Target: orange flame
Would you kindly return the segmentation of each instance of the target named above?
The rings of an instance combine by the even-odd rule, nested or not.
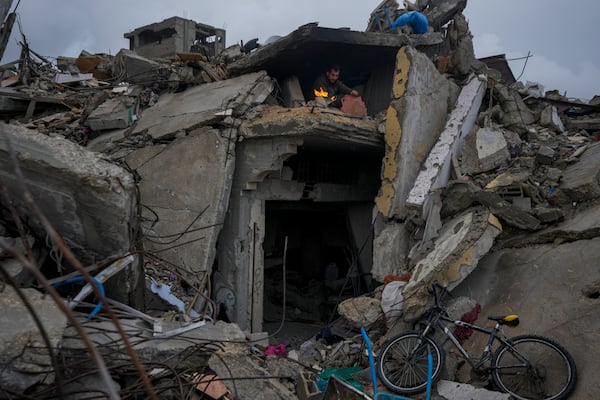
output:
[[[326,91],[321,87],[318,89],[320,90],[314,89],[314,95],[317,97],[328,97],[328,92]]]

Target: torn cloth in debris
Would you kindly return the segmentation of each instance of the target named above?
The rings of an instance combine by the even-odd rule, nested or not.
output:
[[[393,281],[384,286],[382,294],[381,306],[386,318],[386,324],[389,330],[391,328],[402,314],[403,304],[403,300],[402,291],[407,282],[401,281]]]

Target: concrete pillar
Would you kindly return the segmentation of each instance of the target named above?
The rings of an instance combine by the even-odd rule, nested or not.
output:
[[[420,170],[421,165],[429,153],[443,128],[447,117],[449,104],[453,104],[458,94],[458,88],[440,74],[435,66],[425,55],[406,45],[398,51],[392,91],[392,102],[388,108],[385,137],[386,151],[382,167],[382,183],[376,202],[379,211],[386,217],[402,218],[406,216],[406,199]]]

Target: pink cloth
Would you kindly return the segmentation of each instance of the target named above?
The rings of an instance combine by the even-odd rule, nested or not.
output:
[[[265,355],[273,355],[281,357],[287,357],[287,352],[286,348],[284,344],[278,344],[280,345],[272,346],[267,346],[266,350],[265,351]]]

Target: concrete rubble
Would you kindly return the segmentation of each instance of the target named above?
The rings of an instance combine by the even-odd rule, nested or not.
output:
[[[490,314],[519,313],[523,322],[514,332],[550,335],[573,354],[580,374],[574,398],[598,398],[600,376],[592,349],[600,345],[597,333],[600,272],[595,263],[600,237],[600,96],[589,101],[567,98],[536,83],[516,82],[503,55],[476,60],[467,20],[463,14],[467,0],[406,3],[426,15],[431,29],[425,34],[386,31],[389,21],[405,10],[394,0],[385,0],[372,12],[365,32],[306,24],[284,37],[225,46],[225,30],[175,16],[124,34],[131,46],[114,55],[82,53],[76,58],[58,56],[54,64],[32,51],[22,33],[22,59],[1,66],[0,115],[0,256],[2,321],[0,398],[82,398],[86,396],[156,398],[322,399],[332,373],[346,374],[362,398],[372,398],[372,389],[360,326],[367,329],[377,352],[390,336],[414,328],[431,301],[428,290],[434,281],[454,294],[450,312],[457,318],[481,306],[480,323]],[[432,396],[439,399],[507,399],[486,382],[476,382],[456,352],[447,351],[446,369]],[[342,80],[360,94],[358,112],[324,106],[316,100],[311,83],[332,63],[340,64]],[[12,29],[10,1],[0,3],[5,29]],[[466,342],[467,348],[481,346],[475,336]]]

